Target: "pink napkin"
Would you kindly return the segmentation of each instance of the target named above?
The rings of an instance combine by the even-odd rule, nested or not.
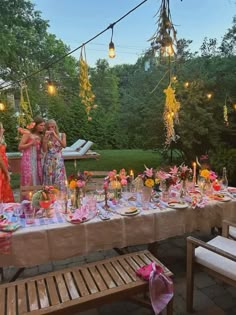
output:
[[[80,208],[76,209],[75,213],[73,214],[71,218],[71,222],[74,223],[86,221],[88,217],[88,207],[86,205],[82,205]]]
[[[136,270],[136,274],[142,278],[142,279],[150,281],[149,282],[149,289],[150,297],[153,309],[155,313],[155,314],[159,314],[166,306],[173,297],[173,283],[171,279],[167,276],[164,273],[162,267],[158,266],[155,262],[153,262]]]

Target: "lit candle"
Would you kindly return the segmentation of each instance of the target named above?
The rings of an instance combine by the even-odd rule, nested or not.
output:
[[[134,178],[134,174],[133,170],[130,170],[130,175],[132,181]]]
[[[76,171],[77,165],[77,161],[78,160],[74,159],[74,167]]]
[[[29,201],[33,200],[32,199],[32,192],[30,190],[29,195]]]
[[[193,177],[196,178],[196,162],[193,162]]]

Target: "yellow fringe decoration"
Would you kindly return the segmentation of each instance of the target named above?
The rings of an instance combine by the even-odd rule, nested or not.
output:
[[[228,110],[226,104],[225,104],[223,108],[224,121],[227,127],[229,125],[228,118]]]
[[[28,93],[27,86],[25,82],[22,82],[20,88],[20,102],[19,115],[17,119],[19,127],[24,128],[25,128],[33,121],[32,112],[30,101]],[[26,96],[26,100],[25,98]]]
[[[79,95],[81,99],[81,103],[85,105],[86,111],[88,118],[88,120],[92,120],[92,118],[90,115],[91,108],[92,109],[98,108],[96,104],[94,104],[95,98],[95,96],[93,92],[92,93],[92,88],[91,84],[89,80],[88,71],[88,65],[86,61],[86,56],[84,56],[83,55],[83,48],[84,50],[84,55],[85,55],[85,47],[82,47],[79,62],[79,86],[80,90],[79,91]]]
[[[175,97],[175,90],[171,87],[170,83],[169,86],[164,91],[165,95],[166,93],[166,98],[164,111],[163,116],[164,122],[166,129],[166,138],[165,143],[166,145],[170,145],[171,141],[176,141],[176,136],[174,126],[174,121],[178,122],[178,112],[180,108],[180,102],[177,101]]]

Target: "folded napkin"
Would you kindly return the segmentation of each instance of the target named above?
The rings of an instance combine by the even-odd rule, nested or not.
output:
[[[155,314],[159,314],[166,306],[173,297],[173,283],[170,277],[166,276],[163,271],[163,268],[155,263],[156,262],[153,262],[136,270],[136,274],[143,279],[149,281],[149,292],[152,305]]]
[[[20,226],[20,224],[13,222],[9,221],[6,215],[0,215],[0,231],[11,232],[12,232],[19,228]]]
[[[71,223],[77,223],[82,222],[87,220],[89,216],[89,210],[87,206],[86,205],[82,205],[80,208],[76,209],[73,215],[71,215],[70,219]]]

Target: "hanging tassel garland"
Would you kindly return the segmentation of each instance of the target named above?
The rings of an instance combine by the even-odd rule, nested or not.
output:
[[[165,143],[166,145],[170,145],[171,141],[176,141],[176,136],[174,127],[174,123],[177,122],[178,124],[178,112],[180,108],[180,102],[177,101],[175,97],[175,90],[169,85],[164,91],[165,95],[166,93],[166,98],[165,107],[163,115],[164,122],[166,129],[166,139]]]

